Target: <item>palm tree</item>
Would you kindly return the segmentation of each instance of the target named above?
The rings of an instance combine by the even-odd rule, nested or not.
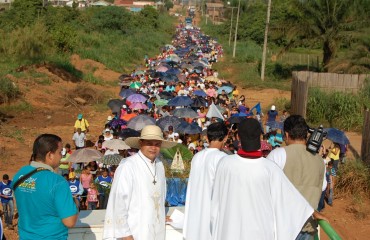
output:
[[[355,29],[361,26],[358,23],[359,15],[356,15],[359,5],[364,4],[362,0],[291,0],[294,14],[288,16],[288,19],[285,19],[286,27],[288,27],[288,35],[293,36],[290,40],[291,42],[295,42],[308,39],[319,41],[322,47],[323,55],[323,59],[322,63],[325,70],[332,59],[334,58],[343,34],[344,30]]]

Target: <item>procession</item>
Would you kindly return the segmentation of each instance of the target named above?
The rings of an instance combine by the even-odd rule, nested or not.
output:
[[[106,104],[111,113],[104,122],[94,124],[89,120],[87,112],[81,111],[74,119],[70,139],[61,139],[57,133],[40,134],[33,142],[29,164],[23,167],[12,177],[4,173],[0,187],[0,196],[4,213],[4,229],[14,231],[15,225],[20,239],[74,239],[70,232],[80,220],[82,215],[104,213],[99,234],[89,239],[162,240],[176,240],[168,236],[168,228],[176,230],[176,239],[199,240],[286,239],[299,240],[314,239],[318,232],[318,221],[331,222],[323,211],[329,211],[334,202],[337,171],[345,164],[349,141],[344,132],[334,128],[310,128],[305,117],[289,113],[287,109],[278,109],[277,105],[262,106],[260,102],[252,105],[235,84],[221,77],[214,64],[223,60],[223,48],[217,40],[205,34],[192,22],[185,21],[178,24],[172,42],[162,47],[156,56],[145,55],[141,64],[130,72],[122,74],[118,79],[117,96],[112,96]],[[88,138],[91,131],[102,133],[95,139]],[[13,223],[16,204],[18,214],[17,226]],[[324,138],[330,142],[329,147],[323,144]]]

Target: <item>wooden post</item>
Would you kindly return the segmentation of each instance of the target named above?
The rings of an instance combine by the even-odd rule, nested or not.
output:
[[[366,109],[364,112],[364,123],[362,133],[362,139],[361,154],[361,158],[364,163],[368,166],[370,166],[370,114],[369,109]]]
[[[308,96],[308,84],[307,79],[301,77],[299,73],[300,72],[293,72],[293,78],[291,86],[291,114],[297,114],[303,116],[304,118],[306,117],[306,113]]]
[[[311,71],[309,70],[310,68],[310,55],[308,55],[308,64],[307,71]]]

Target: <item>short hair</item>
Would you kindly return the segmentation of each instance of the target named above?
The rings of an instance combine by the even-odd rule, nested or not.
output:
[[[8,174],[4,174],[3,176],[3,180],[9,180],[9,175]]]
[[[65,148],[69,148],[70,150],[71,146],[68,142],[66,145],[65,143]]]
[[[307,139],[308,131],[308,126],[305,120],[302,116],[298,115],[290,115],[284,122],[284,132],[285,132],[289,133],[289,137],[293,140],[305,140]]]
[[[31,157],[31,161],[38,160],[45,162],[47,153],[51,152],[55,153],[58,148],[58,144],[63,141],[62,140],[59,136],[52,134],[43,134],[39,136],[38,136],[34,142],[33,147],[33,152]]]
[[[221,141],[227,136],[228,132],[228,130],[224,122],[215,122],[208,126],[207,131],[207,135],[209,142],[216,141]]]

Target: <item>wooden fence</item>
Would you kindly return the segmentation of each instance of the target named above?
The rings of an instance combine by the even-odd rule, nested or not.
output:
[[[370,166],[370,113],[368,108],[365,112],[364,110],[364,122],[362,134],[361,156],[362,159],[364,163],[368,166]]]
[[[302,116],[306,119],[306,113],[308,97],[308,86],[307,81],[304,80],[299,78],[293,78],[291,88],[291,114],[297,114]]]
[[[303,71],[298,72],[294,71],[293,74],[293,79],[297,78],[303,81],[307,81],[309,87],[316,87],[321,89],[325,91],[337,91],[357,93],[364,85],[366,78],[370,78],[370,74],[348,74],[326,73],[319,73],[315,72]]]

